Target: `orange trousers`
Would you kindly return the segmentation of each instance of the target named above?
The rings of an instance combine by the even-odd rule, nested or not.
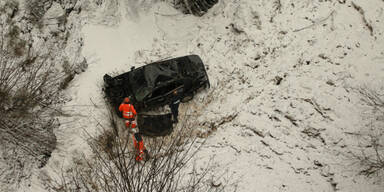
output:
[[[133,142],[136,153],[136,161],[140,161],[143,160],[144,156],[144,152],[146,149],[144,145],[143,140],[140,134],[139,133],[135,133],[132,137],[133,137]]]
[[[125,124],[127,128],[136,128],[136,123],[135,119],[125,119]]]

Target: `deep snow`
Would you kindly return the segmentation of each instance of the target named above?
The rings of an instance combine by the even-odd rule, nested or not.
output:
[[[384,183],[380,177],[369,178],[356,174],[362,169],[351,153],[360,153],[359,138],[352,133],[364,133],[371,119],[370,108],[361,100],[362,96],[354,89],[364,85],[382,92],[384,76],[384,15],[384,2],[380,0],[315,1],[311,0],[296,1],[244,0],[222,0],[201,18],[182,14],[163,2],[137,1],[131,0],[105,4],[89,17],[82,31],[84,35],[84,45],[83,54],[90,63],[87,71],[76,77],[66,94],[72,99],[62,108],[72,116],[59,118],[62,125],[56,131],[58,145],[46,167],[35,174],[31,187],[22,187],[20,191],[42,191],[44,175],[53,176],[80,154],[87,153],[84,131],[93,134],[97,132],[98,123],[106,122],[101,89],[103,75],[121,73],[129,70],[131,66],[139,66],[161,59],[191,54],[199,54],[206,65],[212,88],[197,95],[193,101],[181,106],[181,112],[188,110],[194,117],[197,130],[201,130],[201,135],[211,129],[206,145],[196,156],[197,163],[202,165],[213,156],[217,173],[228,170],[230,182],[236,181],[239,191],[383,191]],[[366,12],[362,14],[353,7],[352,1]],[[365,25],[363,17],[373,28],[372,34]]]

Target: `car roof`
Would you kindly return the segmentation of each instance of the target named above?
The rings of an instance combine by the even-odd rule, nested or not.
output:
[[[132,89],[133,94],[139,101],[143,98],[161,83],[168,82],[180,79],[187,76],[188,73],[197,72],[200,68],[204,69],[203,64],[199,56],[195,55],[186,56],[165,60],[154,62],[132,70],[128,74],[130,85]]]

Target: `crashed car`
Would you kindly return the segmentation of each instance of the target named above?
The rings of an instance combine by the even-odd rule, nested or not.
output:
[[[181,102],[186,102],[192,99],[198,90],[210,87],[208,76],[203,63],[200,57],[196,55],[190,55],[156,62],[137,68],[131,68],[130,71],[114,77],[109,76],[108,74],[104,75],[104,91],[107,99],[115,109],[118,115],[122,114],[117,110],[125,97],[129,97],[139,114],[138,118],[147,111],[169,104],[174,96],[172,93],[177,90],[181,95]],[[141,126],[140,131],[145,129]],[[150,117],[146,116],[147,120]]]

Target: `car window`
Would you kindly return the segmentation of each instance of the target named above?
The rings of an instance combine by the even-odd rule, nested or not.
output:
[[[173,90],[182,85],[182,83],[178,81],[174,81],[160,87],[158,87],[152,92],[152,96],[151,94],[148,99],[150,98],[154,98],[159,96],[163,96],[169,93]]]
[[[142,87],[140,88],[136,91],[135,96],[136,100],[140,102],[141,101],[151,93],[151,89],[147,87]]]

